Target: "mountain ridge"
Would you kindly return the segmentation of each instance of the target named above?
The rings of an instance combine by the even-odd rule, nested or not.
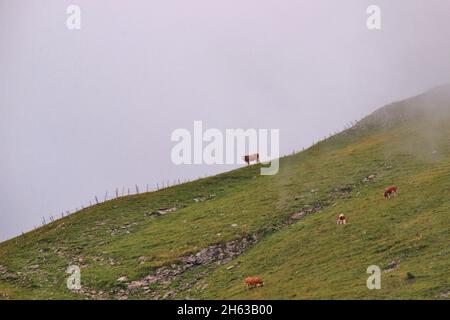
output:
[[[0,243],[0,297],[8,299],[28,298],[63,299],[178,299],[186,298],[213,299],[243,298],[250,299],[322,299],[447,298],[449,283],[448,214],[450,209],[445,196],[450,190],[450,147],[448,141],[450,134],[450,86],[443,86],[417,96],[382,107],[366,117],[347,130],[318,143],[303,152],[280,159],[280,172],[274,176],[259,176],[259,164],[157,191],[113,200],[88,208],[16,238]],[[374,264],[383,269],[381,290],[367,290],[367,267]],[[68,265],[77,265],[81,268],[82,290],[70,291],[66,287]],[[247,291],[243,283],[245,276],[262,276],[266,286]],[[385,187],[393,184],[399,185],[399,196],[387,201],[381,196]],[[348,218],[348,225],[336,227],[335,216],[342,211]]]

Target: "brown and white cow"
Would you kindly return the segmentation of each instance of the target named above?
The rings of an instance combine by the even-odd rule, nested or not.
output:
[[[336,220],[337,225],[345,225],[347,221],[345,215],[343,214],[339,214]]]
[[[243,156],[243,160],[248,164],[246,165],[250,165],[250,162],[255,161],[258,163],[259,163],[259,153],[254,154],[248,155]]]
[[[398,187],[396,186],[391,186],[387,188],[386,187],[384,194],[384,198],[387,200],[391,198],[391,196],[396,196],[397,194]]]
[[[259,287],[264,285],[264,283],[262,279],[258,277],[248,277],[245,279],[245,283],[247,286],[247,290],[254,288]]]

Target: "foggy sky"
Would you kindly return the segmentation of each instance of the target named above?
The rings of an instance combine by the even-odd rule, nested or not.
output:
[[[446,0],[327,0],[214,0],[148,0],[144,1],[82,0],[62,1],[0,0],[0,241],[40,225],[42,218],[86,205],[97,195],[101,199],[107,190],[112,194],[115,188],[140,186],[142,190],[164,180],[191,178],[228,170],[234,166],[175,166],[170,160],[171,134],[177,127],[192,130],[194,120],[202,120],[205,128],[280,128],[281,155],[297,150],[388,103],[405,98],[450,81],[450,2]],[[366,28],[366,8],[372,4],[381,6],[382,30],[372,32]],[[81,6],[81,31],[66,29],[66,9],[71,3]]]

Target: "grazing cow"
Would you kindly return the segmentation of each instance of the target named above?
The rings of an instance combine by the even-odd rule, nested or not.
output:
[[[395,196],[397,195],[397,191],[398,187],[396,186],[391,186],[387,188],[386,187],[384,194],[384,198],[387,200],[391,198],[391,196]]]
[[[339,215],[336,220],[337,225],[343,225],[341,224],[345,225],[347,221],[346,222],[346,218],[344,214],[339,214]]]
[[[259,163],[259,153],[255,153],[257,154],[247,155],[243,156],[243,160],[248,164],[246,165],[250,165],[250,162],[255,161],[258,163]]]
[[[245,283],[247,286],[247,290],[254,288],[259,287],[264,285],[264,283],[262,279],[258,277],[248,277],[245,279]]]

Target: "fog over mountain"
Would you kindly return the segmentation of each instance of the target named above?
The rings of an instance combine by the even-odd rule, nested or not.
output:
[[[110,197],[116,188],[134,191],[136,185],[143,191],[165,181],[191,179],[232,169],[237,165],[176,165],[171,162],[172,132],[180,127],[193,131],[194,120],[201,120],[205,128],[245,128],[280,129],[280,154],[287,154],[300,149],[389,103],[413,96],[450,81],[450,3],[446,0],[400,0],[394,1],[328,0],[304,1],[246,0],[212,1],[202,0],[136,1],[86,0],[62,1],[0,0],[0,198],[0,240],[7,239],[41,224],[42,217],[59,216],[62,211],[73,210],[94,201],[94,195],[103,200],[106,190]],[[81,8],[81,30],[68,30],[66,8],[73,3]],[[366,25],[368,6],[373,4],[381,7],[381,30],[369,30]]]

